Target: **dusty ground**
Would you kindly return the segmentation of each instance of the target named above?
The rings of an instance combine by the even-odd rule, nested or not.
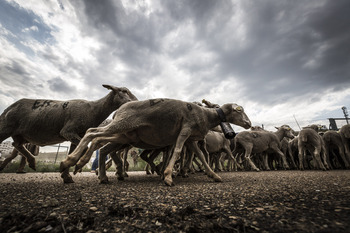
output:
[[[74,176],[75,184],[63,184],[58,173],[0,174],[0,232],[119,232],[258,232],[350,232],[350,171],[272,171],[270,172],[231,172],[219,173],[225,182],[215,183],[200,172],[187,178],[175,177],[175,187],[168,187],[155,175],[148,176],[141,172],[130,172],[130,177],[123,181],[118,181],[112,172],[108,173],[110,184],[100,185],[95,174],[84,173]]]

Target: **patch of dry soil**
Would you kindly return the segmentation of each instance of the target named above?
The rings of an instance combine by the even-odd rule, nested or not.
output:
[[[97,177],[90,173],[84,173],[74,176],[75,184],[63,184],[59,173],[0,174],[0,232],[140,232],[329,232],[350,232],[350,171],[304,171],[224,172],[219,174],[223,179],[223,183],[215,183],[202,173],[192,174],[189,178],[175,177],[175,187],[167,187],[157,175],[148,176],[143,172],[130,172],[125,181],[118,181],[112,172],[108,173],[110,183],[106,185],[99,184]]]

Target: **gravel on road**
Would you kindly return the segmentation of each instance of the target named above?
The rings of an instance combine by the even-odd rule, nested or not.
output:
[[[174,177],[175,186],[168,188],[157,175],[147,175],[143,172],[129,172],[129,177],[120,182],[112,171],[108,173],[110,184],[100,184],[95,174],[84,172],[72,177],[76,183],[64,185],[59,173],[28,173],[24,174],[0,173],[0,232],[139,232],[350,232],[350,170],[333,170],[331,171],[275,171],[253,172],[224,172],[218,173],[224,180],[220,183],[216,183],[202,173],[191,174],[189,178]]]

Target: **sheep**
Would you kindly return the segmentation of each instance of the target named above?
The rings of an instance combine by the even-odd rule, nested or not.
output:
[[[120,88],[109,85],[101,85],[112,91],[104,97],[95,101],[90,101],[78,99],[65,101],[38,99],[21,99],[9,106],[0,116],[0,143],[10,136],[14,139],[13,146],[26,157],[30,168],[35,169],[35,159],[31,153],[23,145],[28,142],[40,146],[55,144],[66,141],[70,141],[73,145],[70,150],[72,151],[84,135],[87,129],[98,126],[102,122],[114,111],[123,104],[137,99],[127,88],[123,87]],[[66,184],[73,182],[68,170],[64,170],[61,176]]]
[[[345,154],[344,147],[341,136],[338,132],[334,131],[328,131],[323,134],[323,140],[324,138],[326,152],[330,158],[332,152],[335,156],[334,156],[336,160],[339,160],[337,155],[333,153],[335,153],[336,153],[340,155],[340,162],[348,169],[350,168],[349,161]],[[332,160],[333,159],[329,158],[331,163],[330,165],[332,164]]]
[[[316,130],[318,130],[318,126],[312,125],[308,127],[304,127],[299,133],[298,146],[299,168],[299,169],[304,170],[303,162],[304,160],[304,156],[306,155],[306,151],[309,151],[312,155],[317,167],[320,169],[325,170],[329,169],[327,162],[326,156],[325,145],[323,140]],[[322,155],[323,162],[321,159],[320,155]]]
[[[228,122],[247,128],[251,127],[251,122],[241,106],[232,103],[224,105],[218,109],[203,108],[193,103],[172,99],[151,99],[147,100],[127,103],[119,108],[116,112],[116,116],[111,124],[103,128],[93,128],[89,129],[75,150],[65,160],[61,162],[61,170],[65,170],[76,163],[75,172],[86,164],[94,151],[105,143],[110,142],[104,146],[106,151],[120,147],[126,144],[130,144],[136,147],[146,149],[152,149],[163,148],[167,146],[175,145],[170,161],[164,172],[164,181],[166,185],[173,186],[172,175],[172,170],[176,161],[180,154],[185,143],[188,148],[199,156],[206,169],[207,175],[217,181],[222,181],[221,177],[214,173],[208,165],[201,150],[198,148],[197,141],[203,140],[208,131],[222,122],[224,116]],[[107,178],[101,169],[100,174],[102,180]],[[81,158],[81,156],[90,142],[92,143],[89,148]]]
[[[230,148],[231,144],[230,140],[226,139],[223,133],[211,130],[206,136],[205,139],[206,150],[208,151],[209,155],[213,155],[211,157],[215,156],[215,154],[219,154],[218,155],[217,157],[221,157],[221,152],[225,152],[228,156],[229,159],[232,159],[235,165],[237,164],[234,157],[233,156]],[[221,166],[219,163],[220,158],[215,159],[214,157],[215,163],[215,169],[219,170],[223,170],[220,168]]]
[[[281,127],[277,127],[277,132],[271,132],[263,130],[253,131],[245,131],[238,133],[234,139],[234,143],[235,147],[233,154],[238,154],[240,150],[244,149],[245,152],[244,157],[248,162],[252,169],[256,171],[260,171],[252,161],[251,156],[252,153],[275,152],[282,158],[285,169],[289,169],[289,166],[284,155],[280,149],[281,145],[280,142],[284,137],[293,138],[292,129],[287,125],[282,125]],[[268,167],[266,159],[264,162],[265,167]]]
[[[345,151],[345,154],[348,160],[350,161],[350,124],[348,124],[343,126],[342,126],[340,130],[339,131],[340,134],[342,139]]]
[[[297,167],[295,163],[294,157],[292,155],[290,148],[290,143],[289,145],[290,139],[289,141],[286,137],[282,139],[281,144],[281,150],[285,155],[290,166],[291,167],[294,169],[297,169]]]

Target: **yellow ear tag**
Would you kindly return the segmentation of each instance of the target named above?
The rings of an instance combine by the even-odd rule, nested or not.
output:
[[[239,106],[238,105],[235,109],[238,111],[242,111],[242,108]]]

